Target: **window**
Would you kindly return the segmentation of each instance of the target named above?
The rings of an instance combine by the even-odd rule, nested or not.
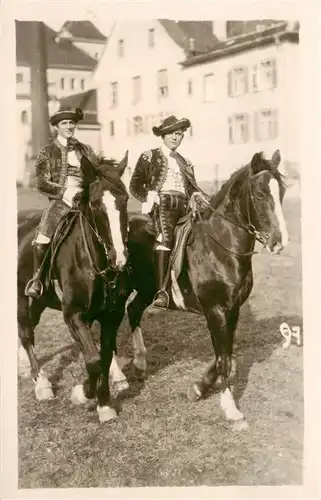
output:
[[[149,48],[153,48],[155,45],[155,29],[149,29],[148,32],[148,46]]]
[[[85,88],[85,81],[86,80],[82,79],[80,81],[80,86],[83,91]]]
[[[97,60],[99,56],[98,52],[95,52],[94,54],[94,58]]]
[[[234,68],[228,73],[228,95],[233,97],[237,96],[242,95],[248,92],[248,69],[245,67],[240,67]]]
[[[258,64],[253,66],[252,71],[252,87],[253,91],[259,91],[271,89],[275,88],[277,85],[277,75],[276,60],[265,60],[267,61],[262,61]]]
[[[110,136],[114,136],[115,134],[115,125],[114,121],[110,121],[109,125],[110,131]]]
[[[111,85],[111,106],[113,107],[117,106],[118,100],[118,83],[116,82],[112,82]]]
[[[159,97],[168,97],[169,93],[168,83],[168,79],[167,70],[165,69],[158,71],[158,93]]]
[[[249,138],[249,118],[247,114],[236,114],[228,118],[228,136],[230,144],[242,144],[248,142]]]
[[[21,123],[23,124],[27,124],[28,122],[28,112],[25,110],[24,109],[21,113]]]
[[[124,40],[122,39],[118,41],[118,56],[121,58],[125,57],[124,56]]]
[[[212,73],[210,74],[204,75],[203,84],[203,90],[204,102],[210,102],[214,100],[214,74]]]
[[[189,96],[191,96],[193,91],[192,84],[192,80],[188,80],[187,85],[187,92]]]
[[[76,89],[75,88],[75,78],[71,78],[70,81],[70,85],[72,90]]]
[[[23,81],[23,73],[16,73],[16,81],[17,85],[18,83],[22,83]]]
[[[135,116],[133,119],[133,129],[134,135],[137,135],[144,132],[144,127],[143,118],[140,116]]]
[[[65,79],[62,77],[60,80],[60,85],[61,89],[64,89],[65,87]]]
[[[278,133],[277,126],[278,125],[277,120],[277,110],[265,109],[266,110],[261,110],[255,114],[255,124],[254,122],[255,130],[255,139],[258,141],[272,140],[276,138]]]
[[[132,78],[133,86],[133,103],[136,103],[140,101],[141,99],[141,78],[140,76],[136,76]]]

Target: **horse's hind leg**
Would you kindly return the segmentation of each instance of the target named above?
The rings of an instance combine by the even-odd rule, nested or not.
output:
[[[72,391],[71,399],[74,404],[84,404],[89,399],[93,399],[96,395],[97,380],[101,373],[100,359],[100,355],[96,346],[93,340],[91,331],[83,317],[83,313],[78,311],[72,311],[64,306],[63,311],[65,321],[73,338],[79,346],[83,354],[88,375],[88,380],[83,384],[75,386]]]
[[[133,364],[140,374],[144,374],[147,369],[147,362],[146,358],[147,352],[144,342],[142,333],[140,325],[142,316],[144,311],[147,307],[153,300],[153,294],[145,295],[137,293],[135,297],[128,303],[127,310],[129,321],[133,336],[133,349],[134,357]]]
[[[34,329],[38,323],[45,306],[42,301],[33,300],[30,306],[29,304],[29,298],[21,294],[18,298],[18,333],[21,345],[19,349],[19,369],[20,373],[26,374],[26,362],[25,354],[27,354],[31,370],[31,376],[35,383],[35,393],[38,400],[52,399],[53,397],[52,387],[43,370],[39,368],[39,364],[35,353],[34,344]]]

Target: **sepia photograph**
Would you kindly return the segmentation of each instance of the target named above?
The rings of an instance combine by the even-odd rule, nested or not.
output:
[[[99,488],[123,489],[177,487],[303,486],[304,480],[304,446],[305,420],[302,240],[302,152],[300,19],[218,17],[211,19],[142,16],[129,19],[96,15],[71,18],[60,3],[58,18],[14,19],[15,59],[15,187],[17,200],[16,229],[17,443],[18,491]]]

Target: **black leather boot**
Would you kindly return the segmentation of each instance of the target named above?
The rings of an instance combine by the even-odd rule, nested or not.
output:
[[[157,307],[167,309],[169,304],[169,296],[166,290],[166,282],[169,280],[166,280],[168,268],[170,257],[171,252],[164,250],[155,250],[156,260],[156,282],[158,290],[154,298],[152,305],[153,307]]]
[[[42,270],[42,263],[48,248],[48,244],[34,243],[33,247],[34,259],[34,274],[31,280],[27,284],[25,290],[25,295],[26,295],[32,298],[38,298],[42,295],[43,291],[43,286],[40,279]]]

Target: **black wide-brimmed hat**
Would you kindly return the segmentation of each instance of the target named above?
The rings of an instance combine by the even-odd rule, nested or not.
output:
[[[71,120],[75,122],[76,123],[84,118],[84,116],[83,111],[79,108],[72,108],[62,107],[50,117],[50,124],[53,126],[57,125],[60,121],[65,120]]]
[[[191,126],[190,120],[186,118],[178,119],[173,115],[172,115],[168,117],[164,119],[164,120],[159,127],[154,126],[152,129],[154,135],[159,136],[165,135],[176,131],[181,130],[184,132]]]

